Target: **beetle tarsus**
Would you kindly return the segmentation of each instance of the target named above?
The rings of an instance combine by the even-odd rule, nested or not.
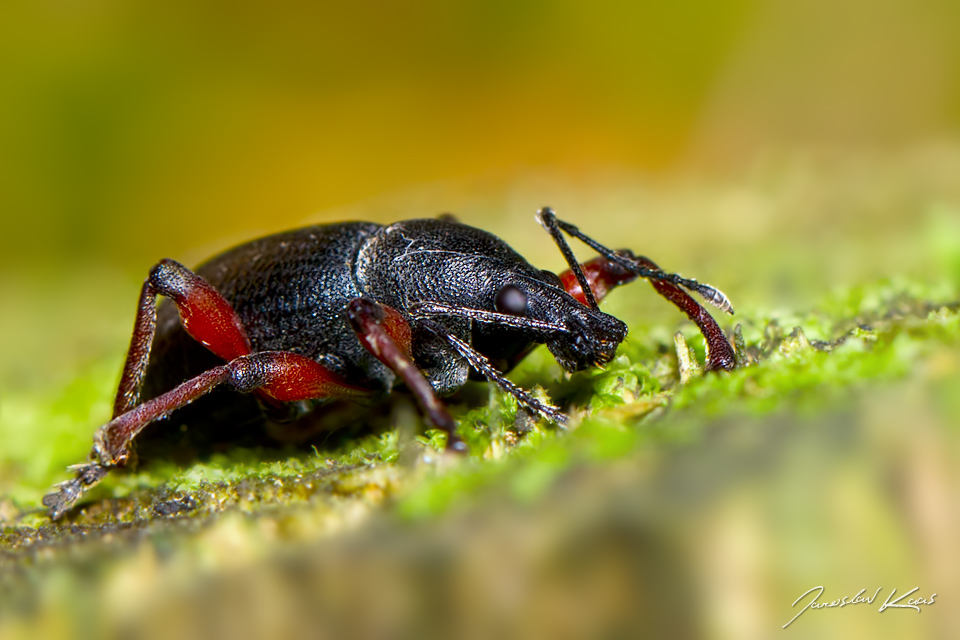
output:
[[[85,492],[101,481],[109,470],[97,462],[91,462],[71,466],[67,469],[77,472],[73,479],[62,482],[55,486],[55,490],[43,497],[42,504],[49,508],[50,519],[57,520],[76,503]]]
[[[447,442],[445,450],[460,454],[464,454],[468,452],[468,448],[465,442],[460,437],[455,434],[448,434]]]

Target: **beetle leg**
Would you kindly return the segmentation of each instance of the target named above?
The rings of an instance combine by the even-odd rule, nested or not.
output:
[[[736,365],[736,356],[733,348],[718,324],[705,308],[701,305],[678,285],[662,280],[651,280],[650,283],[657,292],[680,309],[696,324],[707,343],[707,360],[705,368],[707,371],[723,369],[728,371],[733,369]],[[637,261],[650,268],[657,269],[656,264],[642,256],[637,256]]]
[[[152,268],[141,290],[135,324],[114,406],[113,417],[117,417],[129,411],[139,404],[140,386],[147,367],[156,326],[156,296],[162,295],[172,299],[177,306],[183,326],[191,336],[226,362],[251,353],[250,341],[239,318],[231,306],[212,285],[189,269],[171,259],[164,259]]]
[[[450,212],[443,212],[437,215],[437,219],[438,219],[444,222],[453,223],[459,223],[459,219],[456,215]]]
[[[583,272],[592,294],[597,301],[602,300],[613,288],[636,280],[637,274],[627,270],[602,256],[598,256],[579,265]],[[583,304],[589,306],[581,284],[572,270],[568,270],[559,274],[564,288],[570,295]]]
[[[732,314],[733,309],[725,295],[714,287],[661,270],[653,261],[643,256],[634,256],[629,250],[613,251],[580,232],[578,228],[558,219],[548,207],[538,211],[538,218],[560,247],[571,269],[559,275],[568,293],[585,305],[593,306],[612,289],[641,277],[647,278],[656,291],[683,311],[698,327],[707,342],[707,370],[732,370],[735,365],[735,355],[732,347],[717,323],[704,308],[681,287],[695,291],[712,304]],[[566,241],[560,233],[560,229],[581,240],[602,255],[580,265],[574,258]]]
[[[440,324],[423,318],[420,322],[431,331],[447,340],[456,351],[469,362],[471,366],[492,382],[496,383],[502,390],[514,396],[521,405],[526,407],[563,427],[568,422],[568,418],[558,407],[540,402],[526,391],[512,382],[496,369],[486,357],[475,350],[468,344],[448,331]]]
[[[416,399],[430,422],[447,433],[447,449],[462,452],[466,451],[466,445],[456,432],[456,423],[436,394],[433,388],[413,362],[411,352],[411,327],[399,312],[391,307],[377,303],[367,298],[355,298],[348,303],[346,310],[347,318],[363,346],[380,361],[401,377]]]
[[[670,282],[655,279],[650,281],[651,286],[662,296],[682,310],[698,327],[707,342],[707,370],[725,369],[730,370],[735,366],[735,355],[731,346],[717,323],[707,311],[682,288]],[[594,294],[598,300],[602,299],[611,289],[635,280],[637,275],[601,255],[581,265]],[[561,279],[567,292],[580,302],[585,303],[581,287],[571,270],[560,274]],[[651,269],[657,269],[656,264],[642,256],[635,258],[638,262]]]
[[[100,481],[110,469],[124,464],[131,454],[130,445],[138,434],[147,426],[208,393],[220,384],[228,384],[237,391],[262,393],[280,402],[288,402],[327,397],[354,397],[368,394],[369,390],[348,383],[338,375],[311,359],[294,353],[274,351],[240,356],[223,365],[215,367],[181,384],[172,390],[137,406],[114,418],[95,432],[89,463],[70,468],[76,471],[75,478],[62,483],[52,492],[43,498],[43,504],[50,508],[50,516],[56,520],[77,501],[82,493]]]
[[[694,291],[712,305],[732,315],[734,310],[728,298],[720,291],[710,285],[672,273],[664,272],[647,258],[634,256],[630,251],[613,251],[584,234],[575,226],[558,219],[550,208],[546,207],[537,212],[537,219],[549,231],[561,250],[582,288],[590,289],[581,267],[577,262],[559,229],[580,240],[595,250],[610,261],[639,276],[652,280],[666,281]],[[592,295],[591,290],[586,296],[588,303]]]

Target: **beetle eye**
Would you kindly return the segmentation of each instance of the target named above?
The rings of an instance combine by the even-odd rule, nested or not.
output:
[[[509,284],[501,288],[497,294],[495,300],[496,311],[516,316],[521,316],[525,315],[527,306],[527,294],[516,286]]]

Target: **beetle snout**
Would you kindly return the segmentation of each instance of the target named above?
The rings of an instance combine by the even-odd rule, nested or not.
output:
[[[602,322],[597,323],[592,334],[593,341],[592,350],[594,354],[593,361],[594,366],[601,366],[607,364],[613,359],[618,348],[627,335],[627,325],[611,315],[601,314]]]
[[[573,372],[593,366],[602,366],[612,360],[619,346],[627,335],[627,326],[621,321],[614,317],[601,312],[585,310],[585,313],[572,316],[567,321],[568,332],[559,335],[554,341],[548,343],[548,347],[558,362],[566,371]]]

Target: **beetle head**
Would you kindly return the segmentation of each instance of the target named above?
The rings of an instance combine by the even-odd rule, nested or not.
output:
[[[572,302],[566,309],[564,321],[567,331],[558,333],[546,343],[549,349],[563,369],[569,372],[577,371],[593,366],[603,366],[612,360],[617,349],[627,335],[627,326],[621,321],[613,316],[589,308],[571,298]]]
[[[493,304],[497,312],[521,317],[550,326],[552,330],[544,331],[526,330],[524,335],[537,342],[545,343],[562,368],[570,373],[594,366],[602,366],[611,361],[617,349],[627,335],[627,326],[617,318],[586,306],[566,292],[559,277],[550,272],[530,269],[525,272],[515,267],[500,281]]]
[[[554,273],[538,270],[500,239],[486,232],[464,225],[437,220],[410,220],[385,227],[358,255],[356,273],[362,289],[367,296],[417,317],[427,317],[448,323],[448,327],[470,326],[472,347],[505,371],[513,366],[534,343],[545,343],[563,368],[570,372],[609,362],[627,333],[626,325],[614,317],[584,305],[567,293],[560,278]]]

